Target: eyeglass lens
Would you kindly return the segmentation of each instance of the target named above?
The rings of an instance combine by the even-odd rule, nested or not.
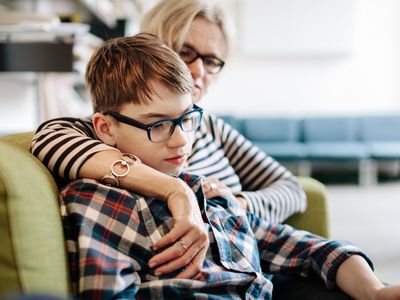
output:
[[[217,73],[221,70],[224,65],[223,61],[215,57],[211,56],[205,56],[201,55],[191,48],[186,46],[183,46],[179,54],[182,59],[185,63],[189,64],[193,62],[198,58],[202,59],[205,70],[209,73],[213,74]]]
[[[149,132],[151,141],[155,142],[159,142],[168,139],[173,133],[177,124],[183,132],[190,132],[196,130],[200,123],[201,119],[201,111],[191,111],[184,115],[176,121],[170,120],[164,120],[156,123],[151,127]]]

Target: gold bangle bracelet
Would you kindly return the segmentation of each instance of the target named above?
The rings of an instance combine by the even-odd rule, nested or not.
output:
[[[130,170],[130,166],[134,166],[141,162],[139,158],[134,155],[127,153],[123,153],[121,159],[117,160],[112,163],[110,167],[111,173],[106,175],[101,178],[101,182],[106,185],[109,186],[119,187],[120,183],[119,182],[119,178],[122,178],[129,174]],[[120,166],[125,170],[122,173],[118,171],[115,167],[119,165]]]

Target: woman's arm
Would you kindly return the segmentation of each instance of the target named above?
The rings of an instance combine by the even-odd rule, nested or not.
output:
[[[243,191],[236,195],[247,200],[249,211],[266,220],[273,223],[281,223],[290,216],[299,212],[304,212],[306,205],[306,197],[304,192],[295,178],[288,170],[258,148],[254,145],[235,129],[221,119],[210,116],[207,124],[213,128],[208,131],[213,132],[215,141],[219,143],[235,172],[239,176]]]
[[[190,277],[195,275],[202,266],[209,243],[207,234],[205,230],[196,199],[190,188],[181,180],[164,174],[143,164],[136,164],[127,175],[119,180],[121,187],[144,195],[158,197],[166,200],[174,220],[174,228],[153,246],[160,247],[171,246],[153,258],[150,262],[159,267],[156,271],[167,273],[175,270],[185,265],[187,256],[193,259],[182,276]],[[121,153],[116,149],[97,141],[90,118],[82,119],[63,118],[50,121],[40,126],[33,139],[32,148],[32,153],[42,161],[53,173],[64,179],[71,180],[78,178],[87,178],[99,180],[105,175],[110,173],[110,167],[114,161],[121,159]],[[186,253],[182,256],[179,240],[183,240],[188,247]]]
[[[64,179],[68,181],[76,180],[79,176],[79,172],[82,165],[92,156],[102,151],[108,150],[115,153],[116,149],[103,143],[96,138],[91,118],[78,119],[74,118],[60,118],[45,122],[38,128],[33,138],[31,152],[35,156],[48,168],[57,179]]]

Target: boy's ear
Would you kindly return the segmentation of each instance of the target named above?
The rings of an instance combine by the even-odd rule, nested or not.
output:
[[[102,113],[98,112],[93,115],[93,124],[94,128],[97,138],[101,140],[104,143],[113,146],[117,145],[116,144],[115,132],[114,127],[116,126],[112,119],[108,116],[107,116]]]

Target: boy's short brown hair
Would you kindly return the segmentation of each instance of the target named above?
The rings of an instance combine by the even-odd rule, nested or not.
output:
[[[86,73],[86,83],[90,91],[94,112],[115,111],[117,112],[123,104],[130,103],[144,104],[151,100],[151,96],[154,92],[152,81],[156,80],[163,84],[173,92],[179,94],[193,93],[193,83],[191,75],[186,65],[173,50],[169,48],[160,40],[156,36],[149,34],[143,33],[132,36],[116,38],[106,41],[92,56],[87,66]]]

